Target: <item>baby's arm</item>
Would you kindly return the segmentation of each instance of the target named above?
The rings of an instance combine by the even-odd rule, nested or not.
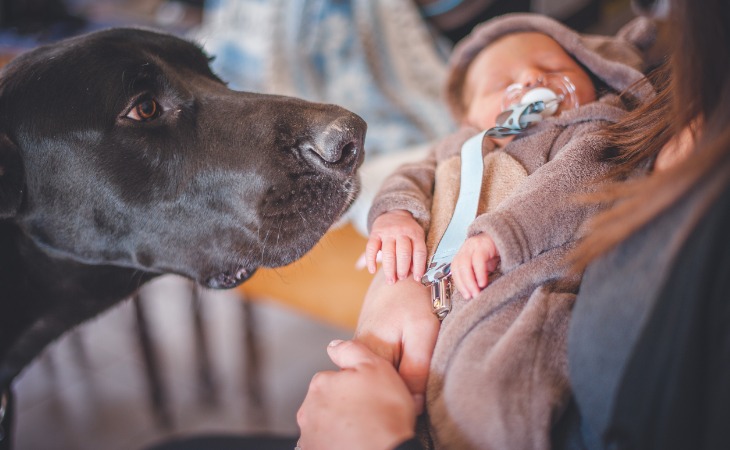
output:
[[[469,299],[478,295],[480,291],[486,287],[488,283],[488,275],[495,270],[499,262],[499,254],[495,244],[490,236],[484,232],[467,239],[462,245],[452,261],[451,266],[452,278],[456,287],[465,299]]]
[[[369,240],[366,247],[365,257],[368,269],[373,274],[376,270],[376,258],[379,250],[383,258],[383,269],[386,282],[392,284],[398,279],[405,279],[411,271],[418,281],[425,272],[427,253],[425,245],[425,231],[429,226],[431,204],[436,163],[435,150],[432,146],[427,157],[420,161],[402,165],[386,178],[371,206],[368,217]]]
[[[547,250],[564,245],[578,238],[582,224],[600,209],[600,205],[591,205],[576,200],[576,195],[584,194],[595,188],[593,183],[604,176],[613,163],[602,160],[606,140],[601,135],[592,133],[606,123],[596,121],[568,130],[572,132],[572,138],[564,142],[551,160],[536,168],[519,188],[493,210],[476,218],[469,228],[469,236],[488,234],[498,250],[502,272],[506,273]]]
[[[374,274],[377,270],[376,257],[379,250],[382,254],[382,264],[387,283],[392,284],[397,280],[404,280],[411,272],[417,282],[425,273],[427,254],[424,230],[413,217],[410,212],[403,210],[393,210],[378,216],[372,224],[370,235],[366,247],[366,261],[369,272]]]
[[[425,245],[425,231],[429,228],[437,163],[458,154],[461,144],[477,132],[474,128],[465,126],[432,146],[427,157],[420,161],[402,165],[385,180],[374,200],[368,215],[368,227],[370,231],[370,238],[366,251],[366,260],[369,271],[373,274],[376,269],[375,260],[379,249],[383,256],[383,267],[387,281],[391,283],[398,279],[404,279],[412,271],[414,279],[419,280],[425,272],[427,253]],[[387,215],[394,211],[407,215],[405,219]],[[379,230],[375,230],[377,220],[379,226],[388,225]],[[408,231],[396,229],[401,226],[408,227]]]
[[[545,251],[575,239],[581,224],[595,212],[595,207],[575,201],[574,196],[589,189],[591,181],[599,178],[605,174],[609,164],[601,161],[604,138],[593,133],[606,123],[595,121],[568,128],[569,139],[557,139],[552,147],[538,148],[522,145],[510,145],[504,150],[523,164],[531,172],[526,182],[493,210],[476,218],[469,228],[470,237],[466,240],[453,260],[451,269],[455,286],[466,299],[474,297],[487,285],[489,273],[500,263],[504,273]],[[535,166],[540,157],[533,161],[531,166],[526,154],[536,154],[539,149],[547,161]]]

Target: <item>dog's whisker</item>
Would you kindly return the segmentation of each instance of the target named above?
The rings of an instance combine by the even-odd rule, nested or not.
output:
[[[266,234],[263,240],[262,241],[261,255],[260,258],[262,262],[264,261],[267,242],[271,229],[267,230]]]
[[[305,216],[302,211],[298,208],[296,208],[296,212],[300,217],[302,220],[302,224],[304,227],[308,227],[308,222]]]
[[[303,213],[299,210],[297,210],[297,212],[300,217],[302,221],[303,226],[305,226],[305,228],[308,224],[306,218]]]
[[[283,220],[281,221],[279,221],[277,232],[276,243],[277,248],[278,248],[280,240],[281,234],[281,229],[283,224]]]

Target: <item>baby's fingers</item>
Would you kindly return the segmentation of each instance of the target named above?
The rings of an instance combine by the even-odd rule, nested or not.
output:
[[[383,239],[381,254],[382,252],[382,268],[387,284],[393,284],[396,280],[396,270],[397,266],[396,255],[396,243],[395,239],[389,238]]]
[[[474,274],[478,289],[482,289],[486,287],[488,283],[488,272],[490,272],[488,268],[487,261],[480,257],[476,253],[472,255],[472,269]]]
[[[465,299],[470,299],[479,293],[479,287],[470,263],[468,259],[465,261],[463,255],[457,255],[452,262],[451,269],[452,277],[454,284],[457,289]]]
[[[413,266],[412,268],[414,279],[419,282],[425,273],[428,254],[427,248],[423,239],[419,240],[413,240]]]
[[[412,261],[412,246],[410,238],[403,236],[396,239],[396,269],[398,280],[402,280],[406,278],[410,272]]]
[[[368,240],[365,251],[365,255],[367,267],[368,271],[373,275],[377,270],[377,253],[381,250],[382,242],[380,238],[376,236],[371,236]]]

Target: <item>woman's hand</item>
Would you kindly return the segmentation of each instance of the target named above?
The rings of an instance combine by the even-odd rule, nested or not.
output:
[[[413,217],[410,212],[403,210],[395,210],[380,215],[373,223],[365,253],[367,267],[370,273],[375,273],[377,268],[376,259],[379,250],[382,255],[382,265],[388,283],[392,284],[399,280],[405,280],[411,272],[415,280],[420,280],[425,272],[427,253],[424,230]]]
[[[407,388],[391,365],[358,342],[350,341],[332,341],[327,350],[330,358],[342,370],[317,373],[311,381],[307,395],[297,414],[297,419],[301,432],[299,446],[304,450],[350,449],[365,450],[376,450],[391,449],[415,435],[416,412],[413,400]]]
[[[422,411],[430,363],[439,330],[440,323],[432,311],[429,288],[411,279],[404,280],[390,286],[386,283],[382,270],[375,276],[366,294],[354,338],[365,345],[373,352],[392,364],[398,372],[416,401],[418,414]]]

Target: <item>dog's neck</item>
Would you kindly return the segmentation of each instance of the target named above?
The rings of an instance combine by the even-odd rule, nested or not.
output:
[[[142,284],[155,275],[130,269],[108,266],[92,266],[65,259],[51,257],[40,249],[12,222],[0,220],[0,387],[5,386],[36,356],[51,342],[73,327],[99,313],[130,295]]]

